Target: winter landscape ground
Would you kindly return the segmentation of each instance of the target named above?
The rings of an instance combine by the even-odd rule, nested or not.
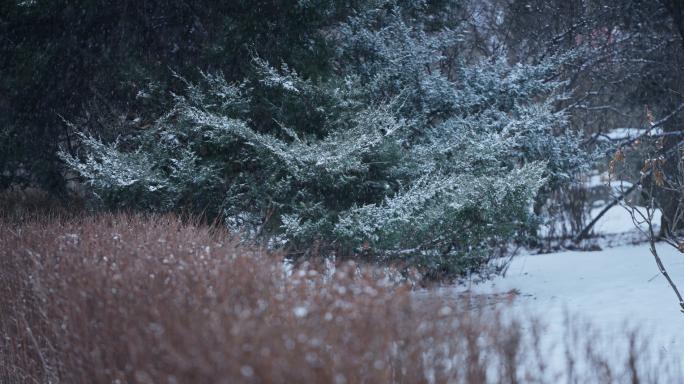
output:
[[[628,347],[625,331],[635,330],[649,343],[646,348],[653,357],[682,359],[684,355],[684,318],[675,295],[664,277],[660,274],[643,236],[636,230],[628,212],[618,206],[612,209],[597,223],[595,228],[602,251],[571,251],[543,254],[524,253],[513,259],[506,273],[486,282],[477,283],[467,282],[458,286],[444,288],[432,294],[447,298],[469,295],[490,297],[490,302],[497,302],[493,298],[515,292],[515,298],[512,302],[516,314],[537,317],[547,326],[543,333],[549,345],[555,344],[554,356],[552,365],[559,369],[567,364],[563,342],[573,330],[567,325],[587,322],[590,332],[580,326],[581,333],[597,332],[596,349],[610,351],[607,355],[621,360]],[[675,283],[684,286],[684,259],[681,253],[664,243],[658,243],[658,252]],[[601,209],[594,209],[592,213],[596,215]]]

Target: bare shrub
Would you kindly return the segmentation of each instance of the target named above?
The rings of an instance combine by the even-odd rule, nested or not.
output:
[[[293,270],[278,253],[238,243],[227,231],[181,220],[171,215],[155,216],[106,214],[85,216],[67,216],[29,221],[0,220],[0,337],[0,383],[456,383],[491,383],[554,382],[563,374],[550,369],[540,340],[543,331],[538,323],[524,324],[498,310],[457,301],[449,302],[413,294],[407,285],[394,281],[392,272],[346,262],[332,269],[305,263]]]
[[[626,183],[637,188],[644,206],[638,206],[635,198],[621,200],[616,198],[616,202],[630,214],[633,224],[649,241],[650,251],[659,270],[669,283],[670,287],[677,297],[680,307],[684,313],[684,300],[673,279],[667,271],[657,251],[656,243],[660,240],[684,254],[684,141],[676,141],[675,145],[666,145],[666,141],[679,137],[682,132],[675,132],[675,135],[653,135],[652,128],[656,125],[652,112],[645,108],[645,113],[650,124],[643,134],[628,144],[619,147],[610,163],[609,172],[610,178],[607,185],[615,196],[615,189],[625,195],[627,187]],[[659,209],[662,214],[660,235],[655,229],[654,217]],[[611,188],[616,183],[617,188]]]

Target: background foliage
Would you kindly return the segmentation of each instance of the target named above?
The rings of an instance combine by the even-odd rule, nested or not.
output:
[[[590,2],[560,4],[439,0],[427,1],[172,1],[116,2],[91,0],[65,2],[11,1],[0,4],[0,69],[2,187],[37,185],[67,200],[69,181],[84,182],[97,203],[110,208],[127,207],[158,211],[188,210],[224,218],[233,227],[260,228],[270,213],[265,231],[303,250],[317,244],[379,258],[397,258],[440,269],[459,270],[475,265],[493,243],[534,241],[537,226],[546,219],[548,199],[592,160],[580,147],[591,148],[603,132],[622,122],[636,102],[637,83],[652,74],[672,72],[644,56],[665,52],[656,39],[672,32],[677,20],[673,3],[645,4],[623,0],[602,4]]]
[[[281,59],[276,67],[252,50],[253,73],[239,83],[229,83],[223,74],[204,74],[200,82],[192,83],[177,75],[186,85],[185,96],[175,95],[173,109],[148,129],[110,144],[89,134],[78,133],[84,148],[79,157],[65,151],[60,154],[69,167],[83,178],[100,201],[113,208],[128,206],[162,212],[184,207],[213,216],[224,214],[229,224],[249,230],[265,229],[298,249],[317,246],[342,252],[362,252],[375,259],[396,259],[432,269],[453,272],[475,267],[493,244],[524,236],[527,228],[539,224],[529,207],[541,186],[555,187],[586,167],[588,156],[578,148],[581,137],[563,129],[564,115],[552,111],[559,83],[551,79],[563,62],[556,56],[534,66],[518,64],[512,67],[502,60],[469,66],[460,61],[457,79],[451,80],[433,67],[444,57],[439,53],[458,43],[459,33],[444,26],[434,31],[423,22],[428,5],[389,2],[360,11],[336,27],[335,71],[313,77],[302,75]],[[449,12],[456,4],[444,4],[442,10]],[[269,119],[255,120],[256,112]]]

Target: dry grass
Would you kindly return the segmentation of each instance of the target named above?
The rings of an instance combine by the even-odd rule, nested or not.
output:
[[[236,243],[227,232],[179,220],[176,216],[146,216],[134,214],[62,215],[57,213],[47,217],[33,216],[19,220],[11,214],[0,220],[0,369],[0,383],[383,383],[482,383],[557,382],[565,373],[551,371],[541,341],[542,327],[537,322],[520,323],[496,310],[466,308],[411,294],[409,287],[393,280],[387,271],[345,263],[334,269],[306,264],[292,271],[279,254]],[[573,377],[576,382],[678,382],[639,372],[643,364],[626,361],[624,366],[594,369]],[[640,360],[636,352],[630,358]]]

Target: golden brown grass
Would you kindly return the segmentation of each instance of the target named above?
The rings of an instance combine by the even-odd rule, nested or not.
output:
[[[228,232],[168,215],[111,214],[87,215],[57,214],[20,219],[6,214],[0,225],[0,383],[407,383],[485,383],[554,382],[562,376],[549,370],[540,342],[542,327],[537,323],[519,323],[495,310],[474,309],[412,294],[409,287],[393,280],[390,271],[344,263],[333,269],[306,263],[294,269],[284,262],[281,254],[237,242]],[[604,382],[654,382],[639,372],[630,373],[629,366],[612,368]]]

